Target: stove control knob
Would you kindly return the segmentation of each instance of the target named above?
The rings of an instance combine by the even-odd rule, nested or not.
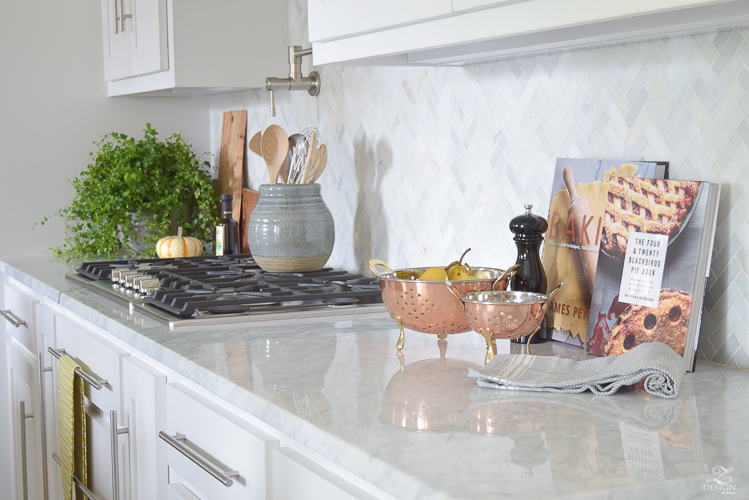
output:
[[[126,271],[120,271],[119,281],[120,285],[121,285],[125,286],[127,277],[132,275],[135,274],[139,274],[138,272],[133,269],[129,269]]]
[[[141,273],[138,273],[134,274],[129,274],[125,276],[125,286],[129,288],[133,288],[134,286],[134,281],[137,277],[138,278],[146,277],[146,275]]]
[[[132,285],[131,285],[133,289],[138,290],[140,289],[140,285],[143,280],[147,280],[152,278],[148,275],[143,274],[139,274],[137,275],[133,275],[131,278]]]
[[[124,286],[126,285],[126,280],[127,276],[132,275],[138,274],[140,273],[136,270],[127,270],[123,271],[119,271],[118,275],[118,279],[115,281],[113,277],[114,282]],[[113,275],[114,277],[114,272]]]
[[[155,292],[160,289],[160,280],[154,278],[148,277],[150,278],[142,279],[140,280],[138,290],[142,293],[147,295]]]

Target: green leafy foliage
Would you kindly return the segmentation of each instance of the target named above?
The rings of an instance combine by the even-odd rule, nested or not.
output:
[[[119,133],[109,133],[96,143],[98,151],[90,153],[92,161],[80,176],[71,181],[77,193],[71,205],[57,211],[52,215],[63,217],[66,225],[66,238],[62,246],[53,249],[56,258],[67,261],[94,257],[113,258],[120,256],[155,257],[155,244],[160,237],[176,233],[177,226],[181,226],[185,234],[201,239],[205,245],[212,240],[213,229],[218,221],[217,212],[219,196],[217,185],[212,180],[210,163],[198,158],[179,134],[174,134],[164,141],[159,140],[155,129],[147,122],[143,139],[138,140]],[[135,226],[138,222],[146,224],[145,235],[141,239],[136,235]],[[145,245],[146,251],[136,252],[132,246],[138,241]]]

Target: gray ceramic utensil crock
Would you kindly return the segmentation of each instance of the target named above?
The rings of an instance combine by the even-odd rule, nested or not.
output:
[[[249,218],[247,234],[250,251],[257,264],[264,270],[270,272],[307,272],[319,270],[325,265],[333,249],[335,235],[332,215],[322,199],[319,184],[264,184],[259,187],[259,199]]]

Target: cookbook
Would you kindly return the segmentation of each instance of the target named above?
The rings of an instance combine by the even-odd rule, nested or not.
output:
[[[606,356],[620,355],[645,342],[663,342],[684,357],[686,371],[693,371],[702,316],[703,301],[710,267],[720,194],[720,184],[695,181],[617,178],[610,181],[594,286],[591,301],[591,311],[585,347],[588,352]]]
[[[668,162],[635,162],[608,160],[557,158],[548,219],[549,226],[545,235],[543,251],[543,265],[546,273],[549,291],[561,282],[566,283],[549,306],[546,319],[548,328],[547,337],[582,347],[586,337],[593,285],[595,277],[604,212],[608,191],[607,184],[610,179],[620,177],[667,178]]]

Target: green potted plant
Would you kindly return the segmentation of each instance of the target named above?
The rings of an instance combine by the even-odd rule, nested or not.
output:
[[[94,257],[115,258],[124,256],[143,257],[155,257],[155,244],[160,237],[176,234],[177,227],[182,227],[185,233],[208,243],[212,241],[213,230],[218,220],[217,211],[219,197],[217,185],[212,180],[211,167],[208,162],[197,157],[179,134],[174,134],[164,141],[158,140],[156,130],[147,122],[143,139],[137,140],[120,133],[106,134],[97,144],[98,151],[90,153],[92,161],[80,176],[71,181],[76,193],[72,204],[53,213],[65,220],[66,238],[63,244],[53,250],[56,257],[63,260],[82,259]],[[43,218],[42,225],[49,219]]]

